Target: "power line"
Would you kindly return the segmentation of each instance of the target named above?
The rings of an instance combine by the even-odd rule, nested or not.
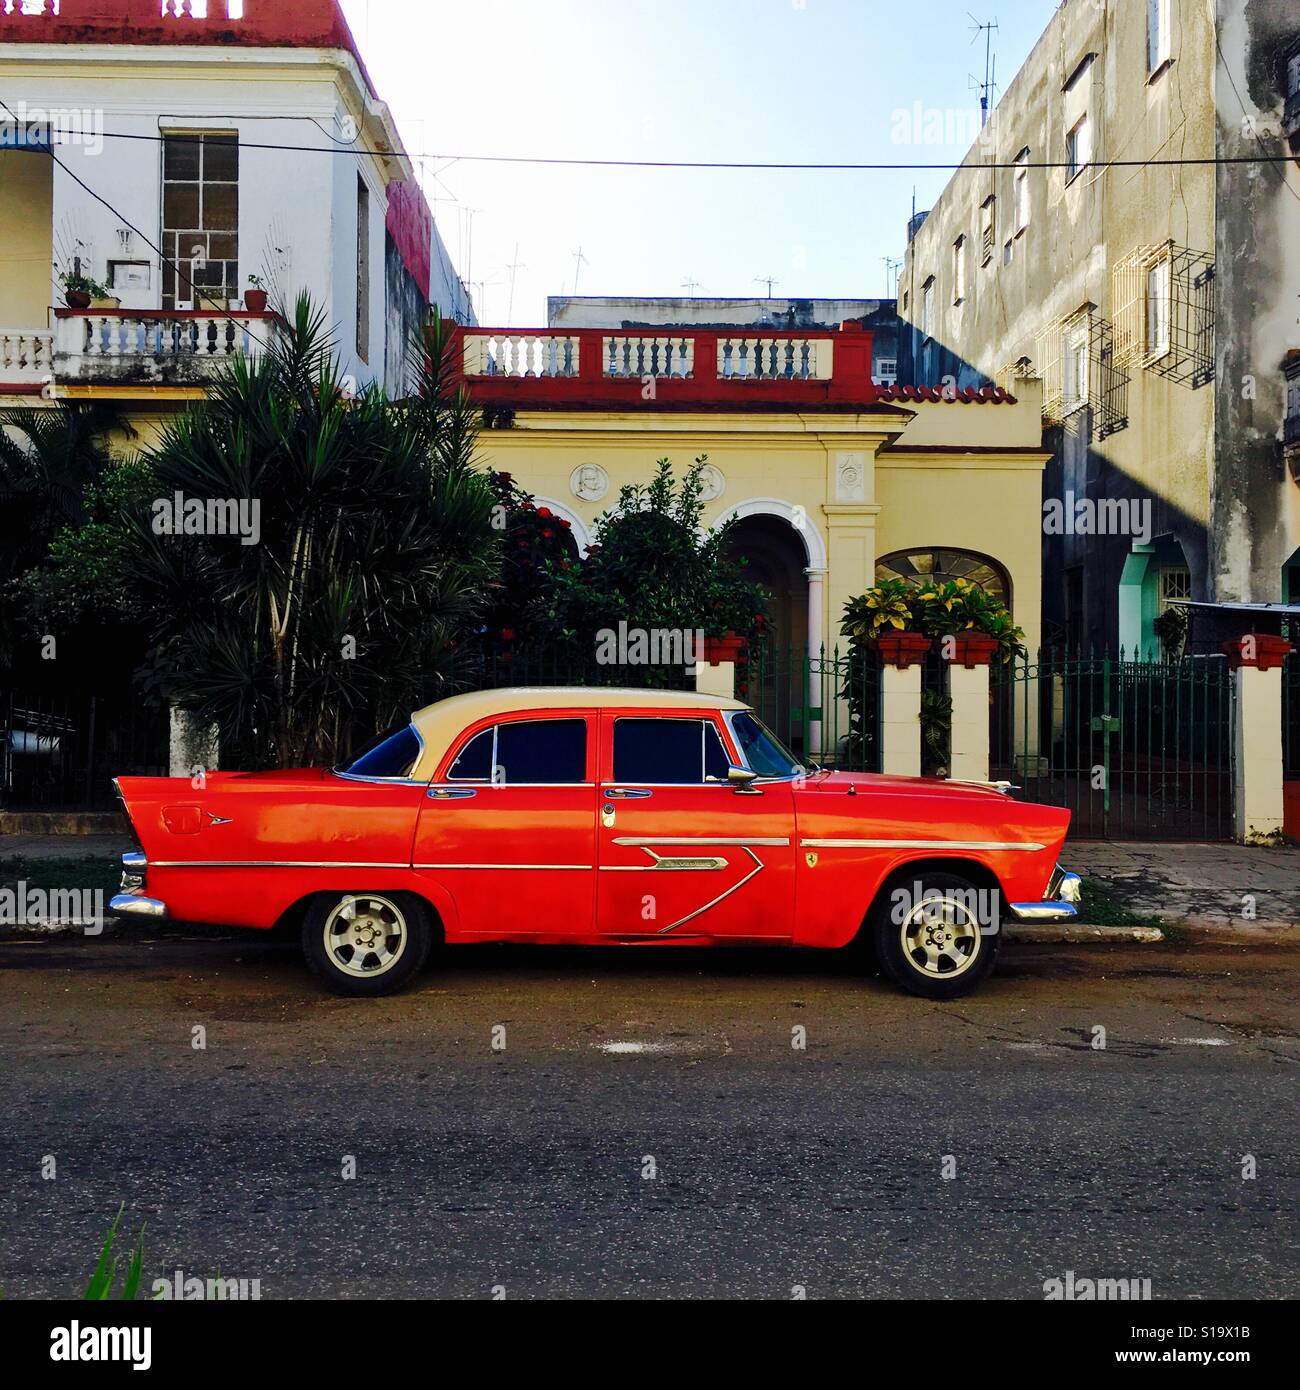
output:
[[[783,161],[684,161],[441,153],[437,152],[410,152],[401,147],[389,151],[347,147],[335,140],[336,148],[239,139],[241,148],[379,158],[398,157],[410,160],[442,160],[450,164],[464,162],[563,167],[816,172],[870,172],[915,171],[954,172],[1013,168],[1071,169],[1069,160],[967,162],[962,161],[831,161],[809,162]],[[1293,157],[1288,151],[1274,154],[1192,157],[1160,157],[1102,161],[1104,167],[1122,168],[1235,165],[1240,164],[1285,164]],[[133,140],[157,143],[180,137],[144,133],[96,131],[96,138]]]

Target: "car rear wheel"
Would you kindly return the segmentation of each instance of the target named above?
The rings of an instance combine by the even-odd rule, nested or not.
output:
[[[311,969],[332,992],[354,996],[378,996],[397,991],[419,971],[429,954],[434,932],[429,910],[417,897],[402,893],[360,892],[318,895],[306,912],[302,932],[304,954]]]
[[[969,993],[987,977],[994,965],[998,943],[998,894],[954,873],[928,871],[898,882],[876,905],[872,935],[878,961],[887,977],[905,990],[927,998],[952,999]]]

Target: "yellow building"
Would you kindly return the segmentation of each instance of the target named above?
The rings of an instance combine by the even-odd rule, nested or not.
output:
[[[1039,638],[1042,469],[1048,456],[1041,447],[1039,383],[1028,382],[1022,399],[997,390],[948,394],[873,384],[871,332],[846,323],[838,331],[794,332],[655,329],[647,334],[591,329],[562,331],[462,329],[459,349],[468,390],[486,409],[479,455],[569,522],[580,550],[591,542],[597,518],[614,503],[623,484],[648,481],[658,458],[669,457],[679,476],[696,456],[707,455],[705,522],[736,518],[733,545],[774,595],[775,642],[797,648],[834,647],[845,602],[888,573],[968,575],[1006,598],[1032,650]]]

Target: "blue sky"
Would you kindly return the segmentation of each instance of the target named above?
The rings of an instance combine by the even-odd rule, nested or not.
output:
[[[454,5],[426,0],[342,0],[370,72],[412,151],[659,160],[960,161],[979,106],[969,75],[983,73],[983,37],[973,41],[971,13],[1000,24],[994,36],[999,85],[1010,80],[1057,7],[1053,0],[916,0],[908,6],[863,0],[479,0]],[[779,296],[869,297],[886,293],[885,256],[900,257],[915,183],[918,208],[927,207],[947,179],[938,172],[782,172],[539,168],[423,161],[419,174],[457,267],[473,287],[482,323],[541,326],[547,294],[573,292],[577,248],[582,247],[579,293],[639,295],[749,295],[766,292],[756,278],[772,275]],[[937,125],[943,128],[939,144],[911,138]],[[509,265],[518,260],[512,302]]]

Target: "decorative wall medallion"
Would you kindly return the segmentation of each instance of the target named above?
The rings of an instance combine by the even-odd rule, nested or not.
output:
[[[718,468],[711,464],[706,464],[701,471],[700,478],[702,486],[701,499],[706,502],[713,501],[722,495],[725,487],[725,477]]]
[[[588,463],[574,469],[569,480],[571,490],[576,497],[586,501],[597,501],[605,495],[609,487],[609,479],[605,470],[599,465]]]
[[[841,452],[836,455],[836,502],[857,502],[866,500],[865,485],[865,469],[863,455],[859,452]]]

